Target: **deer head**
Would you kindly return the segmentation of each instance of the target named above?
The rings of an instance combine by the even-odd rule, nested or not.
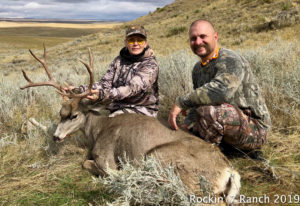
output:
[[[84,110],[80,104],[81,100],[87,96],[91,94],[92,87],[94,82],[93,71],[93,59],[92,54],[89,48],[89,64],[81,60],[80,60],[85,66],[90,76],[90,82],[88,88],[85,92],[79,94],[75,94],[72,90],[65,91],[62,86],[55,82],[49,69],[47,65],[46,58],[46,49],[44,44],[44,54],[42,59],[38,58],[31,50],[29,50],[31,54],[37,61],[41,63],[44,68],[49,79],[49,81],[35,83],[30,80],[24,70],[22,70],[23,76],[27,80],[28,84],[21,88],[22,90],[26,88],[32,87],[43,86],[51,86],[56,88],[57,92],[62,95],[63,99],[62,107],[60,111],[61,122],[59,124],[54,134],[54,140],[60,142],[64,140],[64,138],[84,127],[85,121],[86,120]]]

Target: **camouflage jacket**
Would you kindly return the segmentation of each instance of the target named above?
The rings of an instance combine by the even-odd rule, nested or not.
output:
[[[147,47],[144,52],[139,58],[131,59],[128,58],[129,54],[127,49],[123,48],[118,57],[116,57],[110,65],[106,73],[99,82],[94,83],[93,89],[101,90],[102,96],[103,96],[101,100],[110,99],[114,101],[107,107],[112,112],[128,108],[140,113],[150,116],[156,117],[158,110],[158,76],[159,68],[153,51],[151,48]],[[85,90],[87,86],[80,86],[81,90]]]
[[[270,116],[259,86],[256,81],[256,79],[251,70],[249,63],[245,58],[230,50],[222,48],[221,47],[218,58],[211,61],[205,65],[202,65],[201,61],[196,64],[193,69],[192,76],[194,90],[190,93],[184,96],[178,97],[176,100],[177,104],[183,109],[194,108],[203,105],[219,105],[223,103],[227,103],[238,107],[243,110],[246,109],[250,109],[253,118],[257,119],[261,127],[267,129],[271,126]],[[188,118],[194,117],[192,113]],[[189,118],[185,122],[185,123],[189,123]]]

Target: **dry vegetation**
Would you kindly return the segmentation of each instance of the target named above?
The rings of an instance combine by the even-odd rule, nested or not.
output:
[[[149,31],[149,40],[157,55],[160,67],[160,118],[166,118],[169,109],[175,97],[191,90],[190,72],[197,59],[188,49],[187,30],[190,22],[198,18],[211,19],[219,32],[222,46],[232,48],[243,54],[250,62],[264,92],[272,116],[273,128],[268,137],[269,141],[263,149],[263,155],[266,161],[254,161],[247,157],[231,158],[232,162],[242,176],[242,194],[252,196],[266,194],[272,198],[276,195],[300,195],[300,125],[300,87],[299,6],[299,0],[227,0],[208,1],[200,0],[178,0],[173,3],[135,21],[144,24]],[[78,58],[87,59],[87,47],[91,47],[94,52],[97,79],[104,73],[109,63],[117,54],[123,42],[124,25],[109,29],[102,29],[98,34],[91,30],[70,30],[41,28],[29,32],[37,34],[28,38],[28,43],[24,36],[10,36],[20,28],[12,28],[11,33],[7,30],[0,30],[10,40],[0,41],[0,95],[0,205],[86,205],[90,203],[94,205],[102,205],[106,202],[112,202],[117,198],[125,199],[124,194],[109,192],[115,182],[111,181],[110,186],[104,186],[106,182],[96,183],[88,173],[82,170],[80,165],[86,154],[85,143],[80,133],[75,135],[63,144],[55,145],[50,138],[56,124],[61,100],[52,88],[43,88],[20,91],[19,87],[25,84],[24,80],[16,81],[12,78],[22,79],[20,71],[24,67],[35,80],[42,80],[46,78],[35,61],[30,56],[26,48],[42,48],[41,41],[46,41],[48,49],[48,63],[56,79],[78,85],[86,82],[87,76],[83,67],[78,62]],[[28,119],[32,116],[48,128],[48,133],[30,126]],[[87,36],[77,37],[89,33],[93,33]],[[38,55],[43,54],[35,49]],[[30,30],[24,29],[23,34]],[[51,38],[53,43],[48,42]]]
[[[51,47],[62,44],[66,42],[72,41],[76,38],[81,42],[80,38],[87,35],[101,32],[121,24],[119,23],[85,24],[49,23],[45,23],[23,22],[18,23],[16,22],[0,22],[0,65],[4,63],[9,63],[11,62],[16,63],[24,61],[22,54],[27,53],[27,49],[39,49],[44,42],[48,47]]]
[[[36,28],[42,27],[59,28],[65,28],[84,29],[90,29],[94,28],[95,29],[112,28],[118,25],[121,25],[122,23],[113,22],[93,23],[68,23],[61,23],[33,22],[11,22],[3,21],[1,22],[0,23],[0,28],[18,28],[22,27],[29,28],[35,27]]]

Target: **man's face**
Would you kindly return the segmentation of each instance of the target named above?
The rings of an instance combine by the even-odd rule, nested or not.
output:
[[[217,46],[218,35],[217,34],[211,26],[211,25],[205,22],[200,22],[193,25],[190,29],[189,34],[190,42],[190,46],[193,52],[197,55],[203,59],[210,58],[211,58]]]
[[[143,52],[144,49],[147,45],[147,40],[141,35],[132,35],[128,37],[127,37],[125,41],[125,45],[128,49],[130,54],[133,55],[137,55]]]

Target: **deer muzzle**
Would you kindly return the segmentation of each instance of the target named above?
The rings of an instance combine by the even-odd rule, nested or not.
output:
[[[53,140],[57,143],[63,142],[64,140],[64,138],[61,138],[57,136],[53,135]]]

